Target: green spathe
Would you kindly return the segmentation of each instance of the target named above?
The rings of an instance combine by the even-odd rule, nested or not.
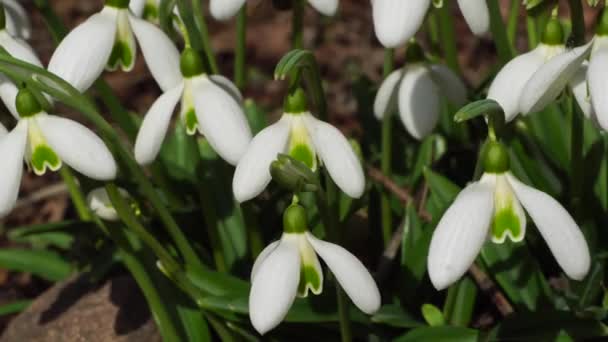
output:
[[[41,106],[34,94],[30,90],[26,88],[21,88],[17,94],[15,102],[17,111],[20,117],[24,118],[33,116],[41,112],[42,110]]]

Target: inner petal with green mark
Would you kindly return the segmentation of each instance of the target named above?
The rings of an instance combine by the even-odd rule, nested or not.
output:
[[[509,183],[505,176],[500,175],[496,177],[496,188],[494,198],[495,211],[492,226],[492,241],[495,243],[503,243],[507,237],[516,242],[522,241],[525,235],[526,221],[526,216]]]
[[[124,71],[131,71],[135,63],[136,49],[136,43],[129,21],[128,14],[128,10],[119,10],[117,14],[117,28],[115,41],[106,69],[110,71],[116,71],[119,67]]]
[[[322,294],[323,286],[323,276],[322,269],[317,256],[314,250],[306,238],[304,234],[298,234],[302,237],[299,240],[299,248],[301,260],[300,279],[298,287],[298,296],[302,298],[307,297],[309,291],[316,295]]]
[[[317,162],[316,153],[307,128],[301,116],[299,115],[292,115],[293,118],[291,124],[290,138],[288,150],[288,154],[292,157],[302,162],[314,171],[317,167]],[[292,114],[284,114],[288,116]]]
[[[198,121],[195,110],[193,98],[191,85],[189,80],[185,80],[184,88],[182,97],[181,102],[181,116],[185,126],[188,135],[196,135],[198,128]]]
[[[38,125],[35,120],[29,118],[28,127],[28,150],[30,151],[29,158],[29,163],[36,175],[45,175],[47,168],[52,171],[56,171],[60,169],[62,165],[62,161],[53,150],[46,142]]]

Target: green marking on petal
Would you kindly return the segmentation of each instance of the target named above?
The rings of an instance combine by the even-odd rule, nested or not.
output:
[[[130,48],[128,43],[121,41],[116,41],[109,59],[107,67],[110,71],[117,70],[119,66],[122,70],[126,71],[131,69],[134,63],[134,58],[133,53]]]
[[[521,223],[519,218],[516,212],[512,207],[507,207],[509,208],[504,208],[495,214],[494,219],[492,225],[492,241],[496,243],[503,243],[508,235],[512,241],[517,241],[521,240],[522,235],[523,231],[521,227]]]
[[[302,264],[300,274],[300,281],[298,287],[298,297],[304,298],[308,296],[309,289],[314,295],[319,295],[322,291],[322,279],[317,270],[313,265],[308,265]]]
[[[32,153],[30,163],[36,175],[42,175],[46,173],[46,169],[48,168],[53,171],[56,171],[60,169],[62,165],[61,159],[57,155],[49,146],[45,145],[39,145],[34,148]]]
[[[195,135],[197,131],[198,127],[198,121],[195,110],[192,108],[186,111],[183,117],[186,128],[187,134],[190,135]]]
[[[308,145],[301,144],[290,147],[289,155],[295,159],[300,161],[313,170],[315,167],[315,156],[313,152]]]

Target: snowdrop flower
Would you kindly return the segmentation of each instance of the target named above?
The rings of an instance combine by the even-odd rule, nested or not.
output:
[[[159,57],[164,49],[173,49],[173,44],[168,36],[159,28],[154,25],[136,17],[129,10],[129,0],[107,0],[104,8],[98,13],[93,15],[69,33],[58,46],[49,63],[48,70],[63,78],[78,90],[86,91],[101,74],[105,68],[112,71],[120,68],[125,71],[129,71],[133,68],[136,57],[136,39],[140,46],[145,60],[150,69],[157,69],[169,61]]]
[[[379,309],[381,302],[380,293],[374,280],[363,264],[352,254],[340,246],[317,239],[308,230],[305,208],[293,203],[285,212],[283,220],[284,224],[284,232],[280,240],[272,243],[261,252],[254,264],[251,275],[252,284],[249,299],[250,318],[254,327],[260,334],[264,334],[277,326],[287,314],[296,297],[307,297],[309,291],[316,295],[323,291],[323,273],[318,256],[325,262],[342,288],[360,310],[368,314],[373,314]]]
[[[371,0],[373,12],[373,19],[376,35],[379,41],[386,47],[393,48],[403,44],[412,38],[420,28],[424,20],[432,1],[428,0]],[[468,25],[475,35],[482,35],[488,31],[490,23],[489,11],[485,0],[458,0],[458,4]],[[448,6],[449,3],[444,3],[443,6]]]
[[[21,89],[16,97],[16,107],[19,117],[16,127],[9,133],[0,138],[0,155],[4,157],[2,166],[3,172],[0,176],[0,217],[5,216],[13,207],[17,198],[23,168],[22,164],[24,160],[33,170],[36,175],[44,175],[48,169],[56,172],[64,162],[77,171],[91,178],[98,180],[111,180],[115,178],[117,171],[117,165],[112,155],[102,140],[86,127],[74,121],[57,116],[50,115],[43,111],[39,103],[33,93],[26,89]]]
[[[174,109],[181,100],[181,118],[184,123],[188,134],[193,135],[198,131],[206,137],[213,148],[222,158],[232,165],[236,165],[246,150],[252,138],[251,131],[241,105],[242,98],[237,88],[227,78],[217,75],[209,76],[205,74],[202,62],[197,53],[191,48],[186,48],[182,54],[181,61],[176,48],[172,44],[171,48],[158,53],[159,57],[167,55],[166,63],[162,65],[157,65],[158,69],[150,68],[153,74],[165,93],[159,97],[149,110],[142,124],[135,143],[135,156],[137,161],[143,165],[151,163],[157,156],[167,132]]]
[[[507,237],[515,242],[523,240],[526,228],[526,216],[524,210],[529,214],[560,266],[570,278],[580,280],[586,276],[590,266],[590,255],[586,241],[577,224],[564,208],[552,197],[521,182],[513,176],[509,170],[509,157],[505,147],[496,142],[491,142],[487,150],[485,164],[485,172],[480,181],[468,185],[458,196],[442,217],[433,235],[429,249],[428,268],[431,280],[436,289],[441,290],[456,282],[471,266],[489,235],[493,243],[503,243]]]
[[[365,183],[364,175],[360,161],[347,140],[341,132],[331,125],[315,118],[307,109],[305,95],[303,89],[299,89],[286,98],[283,117],[274,124],[266,128],[255,136],[243,157],[237,165],[233,180],[233,191],[236,199],[240,202],[250,200],[262,192],[270,182],[272,178],[269,169],[272,162],[276,159],[278,154],[285,153],[302,162],[310,168],[316,170],[320,161],[326,168],[333,180],[342,191],[351,197],[358,198],[363,194]]]
[[[103,219],[109,221],[118,221],[119,219],[118,214],[115,209],[113,205],[105,188],[100,187],[93,190],[88,194],[86,199],[88,207],[98,216]],[[118,189],[122,197],[129,198],[130,197],[127,191],[119,187]]]
[[[410,135],[419,140],[425,137],[432,132],[438,122],[441,109],[440,104],[440,97],[445,96],[448,101],[458,106],[465,105],[467,93],[465,85],[456,74],[447,67],[439,64],[427,66],[424,60],[423,53],[418,44],[414,43],[409,45],[406,59],[409,63],[404,67],[391,73],[382,83],[375,98],[374,113],[377,119],[382,120],[383,116],[387,114],[387,109],[397,101],[400,118],[404,126]]]
[[[4,13],[3,17],[0,21],[3,21],[7,31],[11,36],[18,37],[22,39],[29,39],[31,35],[31,24],[27,12],[17,0],[0,0],[0,4],[4,7]]]
[[[235,16],[246,2],[246,0],[210,0],[210,12],[213,17],[218,20],[227,20]],[[309,4],[323,15],[332,16],[337,12],[339,1],[337,0],[308,0]]]
[[[502,68],[493,81],[489,89],[487,98],[497,101],[501,106],[505,114],[506,122],[513,120],[520,113],[527,114],[540,111],[556,99],[574,77],[590,51],[591,44],[568,50],[563,46],[563,30],[558,19],[552,18],[548,23],[541,43],[534,49],[513,59]]]
[[[579,70],[578,76],[573,85],[573,93],[585,115],[598,123],[604,130],[608,130],[608,99],[607,101],[608,88],[608,10],[604,9],[599,22],[594,40],[593,48],[587,71],[584,67]]]

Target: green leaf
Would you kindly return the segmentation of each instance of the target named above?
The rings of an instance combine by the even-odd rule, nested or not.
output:
[[[73,267],[58,254],[50,251],[44,250],[5,249],[0,250],[0,267],[11,271],[22,272],[27,272],[53,282],[65,279],[73,272]]]
[[[159,155],[162,162],[165,166],[170,177],[179,181],[195,182],[197,175],[196,170],[198,162],[193,162],[199,159],[198,149],[195,137],[187,135],[185,126],[181,120],[177,120],[174,130],[165,140]]]
[[[460,327],[444,326],[438,327],[423,327],[414,329],[406,334],[394,340],[394,342],[432,341],[453,342],[477,342],[480,333],[477,330]]]
[[[438,205],[437,212],[431,213],[434,218],[439,218],[454,200],[460,191],[460,187],[455,184],[445,177],[434,172],[429,169],[424,169],[424,175],[432,195],[435,197],[436,203]]]
[[[489,99],[485,99],[470,103],[463,107],[455,114],[454,118],[455,122],[459,123],[470,120],[479,116],[486,115],[503,115],[503,110],[501,106],[495,100]]]
[[[0,306],[0,317],[2,316],[14,314],[18,313],[26,309],[31,304],[32,300],[19,300],[11,303],[5,304]]]
[[[258,133],[268,125],[267,114],[256,102],[251,99],[247,99],[244,103],[245,112],[254,137]]]
[[[187,270],[186,273],[187,278],[197,287],[213,296],[246,296],[249,292],[249,283],[242,280],[231,275],[210,270],[194,271],[196,270]]]
[[[432,304],[423,304],[421,308],[422,315],[427,323],[431,326],[442,326],[446,324],[446,320],[441,310]]]
[[[477,296],[477,286],[470,277],[464,277],[448,289],[448,294],[444,308],[444,312],[448,322],[452,325],[465,327],[469,325],[472,318]]]
[[[423,174],[424,170],[442,158],[446,152],[447,148],[447,142],[441,135],[430,135],[424,139],[418,150],[416,161],[408,179],[408,183],[411,187],[415,185]]]
[[[15,242],[31,244],[35,248],[44,248],[51,246],[66,250],[70,248],[74,240],[75,230],[84,231],[96,229],[92,223],[80,221],[63,221],[54,223],[36,225],[14,228],[9,231],[7,235],[8,239]]]
[[[400,306],[395,304],[385,305],[380,308],[378,312],[371,317],[372,322],[380,324],[384,324],[389,326],[403,328],[412,328],[424,326],[424,324],[414,317]]]

